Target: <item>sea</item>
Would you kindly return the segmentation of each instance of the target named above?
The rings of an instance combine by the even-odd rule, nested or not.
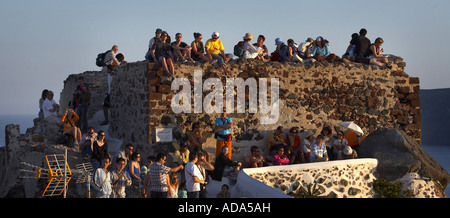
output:
[[[32,115],[0,115],[0,147],[5,147],[5,126],[8,124],[20,124],[20,130],[21,134],[25,134],[27,128],[31,128],[34,124],[33,120],[38,117],[36,113]],[[440,163],[442,167],[450,173],[450,145],[437,145],[423,144],[422,147],[424,150]],[[446,190],[445,190],[447,197],[450,197],[450,186],[449,184]]]

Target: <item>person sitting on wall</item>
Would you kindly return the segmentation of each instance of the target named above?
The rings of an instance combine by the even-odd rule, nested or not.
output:
[[[183,62],[183,63],[187,61],[194,62],[194,61],[191,57],[191,53],[192,47],[181,41],[182,39],[182,35],[181,33],[177,33],[175,37],[176,39],[176,41],[172,42],[171,45],[174,57],[174,61],[179,61]]]
[[[160,39],[156,41],[151,49],[151,56],[152,56],[154,60],[158,61],[163,65],[166,76],[173,77],[175,76],[174,66],[173,65],[173,61],[172,63],[173,56],[170,45],[167,41],[168,36],[167,32],[163,31]]]
[[[53,100],[54,95],[53,91],[50,90],[47,92],[47,96],[44,102],[42,107],[43,111],[44,119],[49,122],[52,123],[60,125],[61,123],[61,121],[59,117],[58,116],[58,112],[60,108],[60,106],[56,103],[54,99]]]
[[[299,149],[299,148],[301,144],[301,140],[299,136],[298,135],[298,128],[296,127],[292,127],[286,135],[286,137],[285,141],[287,144],[288,153],[289,153],[290,164],[292,164],[299,161],[297,160],[300,158],[296,158],[301,155],[301,149]]]
[[[232,161],[229,157],[228,152],[229,154],[229,149],[227,146],[223,146],[219,155],[216,160],[214,165],[214,169],[211,175],[212,180],[221,181],[223,176],[227,176],[232,179],[236,179],[240,169],[242,165],[240,162],[236,161]],[[231,167],[231,172],[225,173],[225,169],[226,165]]]
[[[188,161],[189,161],[189,157],[190,151],[189,152],[187,143],[183,142],[181,142],[180,145],[180,149],[175,151],[174,158],[173,162],[179,163],[176,165],[181,165],[185,166]]]
[[[268,46],[264,45],[265,38],[264,35],[259,35],[256,43],[252,44],[255,46],[262,49],[262,53],[259,58],[265,62],[270,61],[270,58],[267,47]]]
[[[202,34],[195,32],[193,34],[195,39],[191,44],[192,49],[191,52],[191,56],[194,61],[212,61],[212,59],[211,59],[205,55],[205,51],[203,43],[201,40],[202,40]]]
[[[259,147],[255,146],[253,146],[250,148],[251,154],[245,157],[245,167],[252,168],[262,167],[264,163],[264,159],[262,155],[261,156]]]
[[[315,42],[316,44],[313,48],[312,53],[311,55],[313,56],[315,60],[320,62],[323,61],[333,62],[336,59],[336,55],[329,52],[328,45],[326,42],[327,41],[322,38],[324,37],[318,36]]]
[[[277,152],[274,156],[272,161],[273,165],[288,165],[290,162],[289,158],[284,153],[284,148],[282,147],[278,147]]]
[[[357,158],[357,154],[355,150],[354,150],[349,146],[345,146],[345,148],[343,150],[342,155],[343,159],[353,159]]]
[[[151,50],[155,42],[161,38],[162,31],[159,27],[155,32],[155,37],[152,37],[149,42],[148,50],[145,56],[145,59],[149,62],[154,62],[153,56],[151,54]]]
[[[192,131],[188,134],[189,138],[189,144],[188,148],[190,152],[201,152],[205,154],[207,162],[210,162],[209,155],[207,151],[203,149],[203,144],[204,146],[205,141],[203,138],[202,133],[200,130],[200,123],[198,122],[196,122],[192,124]]]
[[[274,156],[276,152],[278,148],[279,147],[287,147],[287,143],[285,143],[285,139],[284,139],[282,134],[283,132],[283,128],[282,126],[278,126],[274,133],[270,134],[268,138],[268,148],[269,156],[272,157]]]
[[[61,121],[63,124],[63,134],[67,133],[73,136],[75,143],[75,145],[78,149],[79,145],[80,140],[81,142],[82,136],[80,129],[75,124],[75,122],[79,120],[79,116],[72,110],[74,109],[67,109],[66,112],[61,119]]]
[[[254,38],[252,34],[247,32],[243,38],[244,42],[243,46],[244,50],[243,55],[242,57],[248,59],[254,59],[256,58],[262,60],[262,55],[263,49],[259,47],[256,47],[249,42]]]
[[[222,42],[219,38],[219,33],[217,32],[213,32],[211,36],[211,39],[207,40],[206,44],[205,45],[206,51],[206,55],[208,59],[217,60],[219,65],[224,69],[224,72],[228,72],[228,71],[225,64],[229,62],[233,56],[229,54],[225,54],[225,49]]]
[[[323,136],[322,135],[318,135],[316,139],[316,142],[311,146],[310,159],[311,163],[315,162],[319,162],[328,161],[328,156],[326,146],[323,140]]]

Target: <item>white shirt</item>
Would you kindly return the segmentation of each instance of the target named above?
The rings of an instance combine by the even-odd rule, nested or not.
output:
[[[243,57],[246,58],[256,58],[259,53],[260,55],[262,48],[253,46],[251,43],[247,42],[245,42],[243,46],[245,50],[243,54]]]
[[[98,168],[95,172],[93,177],[91,181],[91,185],[93,188],[99,192],[103,192],[103,194],[111,194],[112,190],[111,186],[110,173],[105,171],[106,170],[102,168]]]
[[[198,167],[190,161],[189,161],[185,166],[186,188],[188,192],[193,192],[200,191],[200,183],[195,183],[193,179],[193,176],[197,177],[198,179],[202,180],[204,179]]]
[[[46,118],[50,116],[57,116],[57,114],[56,110],[53,112],[51,112],[49,111],[55,107],[52,105],[56,104],[55,100],[53,98],[51,101],[46,98],[44,102],[43,103],[42,107],[44,116],[44,118]]]
[[[311,45],[311,42],[302,42],[298,47],[297,51],[301,54],[305,54],[307,50],[307,47]]]
[[[302,147],[302,152],[306,153],[310,152],[311,144],[309,140],[308,139],[304,139],[304,141]]]

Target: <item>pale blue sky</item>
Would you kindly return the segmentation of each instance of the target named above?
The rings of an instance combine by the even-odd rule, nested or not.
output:
[[[94,65],[98,53],[108,50],[115,44],[119,45],[119,52],[123,53],[128,62],[143,61],[149,40],[154,34],[156,27],[165,30],[173,37],[178,31],[184,35],[183,41],[190,43],[193,39],[192,32],[199,32],[203,34],[205,42],[214,31],[218,31],[225,46],[226,52],[232,53],[233,46],[249,31],[254,35],[264,34],[266,38],[266,44],[271,53],[275,48],[273,39],[280,37],[285,43],[289,37],[296,42],[304,41],[308,37],[322,36],[330,41],[330,50],[341,57],[349,43],[351,34],[365,27],[368,31],[368,38],[374,41],[376,37],[382,37],[385,42],[382,46],[386,53],[393,54],[403,57],[407,63],[406,72],[411,76],[420,77],[421,89],[450,88],[450,77],[448,64],[450,45],[447,41],[450,37],[450,1],[444,0],[417,1],[393,0],[363,1],[359,0],[343,1],[324,0],[314,1],[235,1],[231,0],[223,1],[113,1],[92,1],[82,0],[72,1],[50,0],[0,0],[0,99],[1,103],[0,114],[38,114],[38,100],[43,89],[51,89],[56,93],[55,99],[59,102],[59,94],[68,75],[101,69]]]

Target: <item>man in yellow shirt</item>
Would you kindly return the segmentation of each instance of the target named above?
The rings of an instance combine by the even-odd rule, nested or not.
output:
[[[219,38],[219,33],[217,32],[213,32],[212,34],[212,38],[208,40],[207,41],[205,45],[206,55],[208,57],[214,59],[218,61],[219,65],[223,66],[225,71],[226,71],[224,64],[228,62],[231,58],[226,55],[224,50],[225,50],[221,40]]]

